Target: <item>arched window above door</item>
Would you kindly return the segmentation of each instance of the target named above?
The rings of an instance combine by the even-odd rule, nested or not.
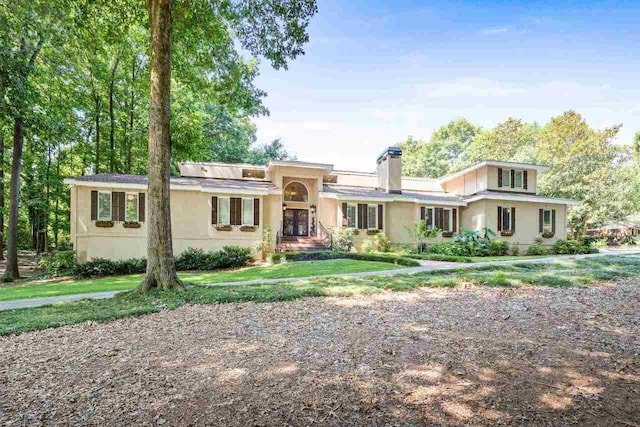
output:
[[[308,202],[308,192],[306,186],[299,182],[291,182],[285,187],[284,194],[284,201],[301,202]]]

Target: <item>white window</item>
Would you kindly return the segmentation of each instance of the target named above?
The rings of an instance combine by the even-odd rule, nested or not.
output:
[[[502,210],[502,230],[507,231],[512,230],[512,226],[511,228],[512,222],[512,214],[511,216],[512,211],[510,207],[503,207]]]
[[[357,205],[353,204],[348,204],[347,207],[347,227],[352,228],[356,228],[357,226]]]
[[[452,210],[450,209],[444,209],[443,212],[443,218],[442,231],[443,231],[447,232],[452,231]]]
[[[514,187],[517,188],[523,188],[523,171],[519,170],[518,170],[514,172]]]
[[[223,225],[230,225],[230,198],[218,198],[218,224]]]
[[[254,225],[254,198],[243,198],[242,201],[242,225]]]
[[[138,222],[138,193],[126,193],[125,217],[125,222]]]
[[[426,229],[431,231],[434,227],[434,221],[433,208],[426,208],[425,211],[425,221]]]
[[[502,173],[502,183],[503,187],[510,187],[511,185],[511,170],[509,169],[504,169]]]
[[[98,221],[109,221],[112,219],[111,202],[111,192],[104,192],[100,191],[98,194]]]
[[[367,208],[367,221],[368,229],[377,229],[377,205],[368,205]]]
[[[550,210],[545,209],[543,213],[543,231],[546,232],[551,232],[552,230],[552,211]]]

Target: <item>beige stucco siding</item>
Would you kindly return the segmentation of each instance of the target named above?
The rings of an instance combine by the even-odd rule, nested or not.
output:
[[[217,250],[226,245],[234,245],[253,248],[261,238],[265,206],[263,196],[243,196],[260,199],[260,224],[255,231],[240,231],[239,227],[233,227],[233,231],[218,231],[211,223],[211,196],[229,197],[228,194],[205,193],[194,191],[180,191],[172,190],[171,195],[171,210],[174,253],[177,255],[189,248],[200,248],[206,250]],[[142,223],[140,228],[124,228],[122,222],[115,222],[113,227],[103,228],[96,226],[90,215],[91,199],[91,191],[99,188],[83,187],[75,187],[71,194],[76,193],[75,211],[72,211],[72,222],[74,231],[72,239],[79,260],[84,261],[96,258],[121,259],[146,257],[146,223]],[[110,190],[101,187],[101,191]],[[122,191],[117,188],[112,191]]]
[[[444,188],[447,193],[459,195],[471,195],[486,190],[488,187],[488,169],[486,166],[474,170],[445,183]]]
[[[553,238],[543,238],[543,244],[550,245],[561,239],[566,239],[567,221],[566,205],[515,201],[481,200],[469,204],[462,212],[462,227],[470,230],[481,231],[486,226],[497,233],[498,206],[505,208],[516,207],[516,229],[513,236],[500,236],[496,237],[511,243],[517,243],[522,246],[532,245],[535,239],[542,237],[539,231],[539,209],[556,209],[556,231]]]

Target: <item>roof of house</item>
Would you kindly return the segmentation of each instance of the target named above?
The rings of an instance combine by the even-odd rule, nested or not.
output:
[[[236,179],[204,178],[193,177],[170,177],[171,187],[187,190],[221,192],[232,193],[259,194],[279,194],[281,190],[269,181],[263,181]],[[73,177],[65,179],[65,183],[77,185],[80,184],[89,185],[98,187],[103,186],[109,187],[134,188],[147,188],[147,175],[107,174],[103,173],[101,174]]]
[[[403,201],[419,203],[430,203],[446,205],[465,206],[466,202],[462,198],[451,195],[443,195],[428,193],[423,193],[404,191],[401,193],[388,193],[379,189],[370,187],[359,187],[347,186],[324,184],[322,196],[346,200],[352,199],[367,200],[392,201]]]
[[[546,172],[549,168],[543,165],[523,163],[498,161],[489,160],[477,163],[462,170],[452,174],[442,177],[439,182],[441,183],[445,183],[464,175],[468,173],[486,166],[491,166],[507,168],[513,168],[535,170],[539,172]]]
[[[578,205],[582,203],[577,200],[549,197],[532,194],[525,194],[514,192],[489,190],[486,190],[470,195],[464,197],[464,200],[469,203],[479,200],[488,199],[497,200],[520,201],[526,202],[549,203],[573,205]]]

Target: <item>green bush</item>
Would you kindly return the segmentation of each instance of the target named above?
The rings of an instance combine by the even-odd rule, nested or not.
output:
[[[549,254],[549,250],[540,244],[538,243],[534,243],[527,248],[527,255],[545,255]]]
[[[333,238],[332,243],[334,251],[343,252],[347,252],[352,250],[354,246],[354,233],[353,229],[349,228],[342,227],[338,227],[333,234]]]
[[[509,244],[502,240],[490,240],[488,247],[488,252],[489,256],[506,256],[509,252]]]
[[[191,270],[212,270],[246,266],[252,258],[251,249],[234,246],[225,246],[221,251],[207,252],[200,249],[189,248],[176,258],[176,269],[180,271]],[[112,260],[97,258],[81,264],[77,264],[73,269],[73,275],[79,277],[91,277],[115,275],[138,274],[146,272],[146,258],[119,260]]]
[[[469,263],[473,262],[472,258],[468,257],[452,255],[446,255],[434,253],[428,254],[430,253],[423,253],[421,254],[413,254],[405,255],[405,257],[415,259],[437,261],[452,262],[456,262]]]
[[[595,253],[599,251],[595,248],[590,245],[592,244],[586,244],[582,242],[575,240],[559,240],[554,243],[552,250],[554,252],[552,253],[564,255],[579,254],[584,254]]]
[[[378,233],[375,237],[375,246],[377,251],[387,253],[385,252],[390,252],[391,248],[391,243],[385,233]]]
[[[314,251],[312,252],[289,252],[285,254],[285,260],[292,262],[318,260],[341,259],[351,259],[367,261],[374,261],[391,263],[406,266],[419,266],[420,264],[413,259],[406,258],[395,255],[387,254],[365,253],[344,252],[324,251]]]
[[[39,266],[45,273],[57,276],[61,275],[72,274],[74,269],[77,265],[76,256],[74,250],[65,250],[63,251],[58,251],[42,256],[39,261]]]
[[[269,254],[269,262],[274,265],[276,264],[280,264],[285,258],[284,254],[280,252],[272,252],[270,253]]]
[[[367,253],[371,253],[376,251],[377,250],[375,241],[372,239],[368,239],[364,240],[361,247],[361,251]]]

